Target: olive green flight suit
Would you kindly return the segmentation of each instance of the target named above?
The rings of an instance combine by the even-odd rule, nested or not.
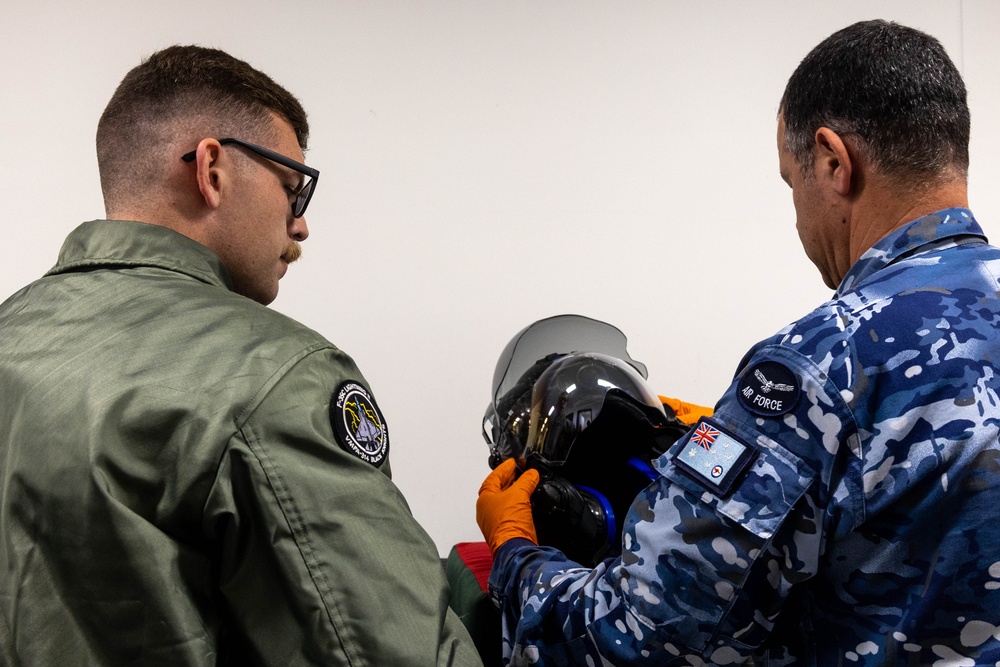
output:
[[[368,387],[352,360],[313,330],[231,291],[228,276],[216,254],[167,228],[135,222],[90,221],[67,237],[56,268],[0,305],[0,664],[63,667],[77,665],[343,665],[384,667],[481,664],[467,632],[447,606],[447,588],[437,550],[390,479],[388,460],[377,467],[351,451],[331,423],[347,414],[330,400],[347,381]],[[384,421],[371,401],[369,432],[386,438]]]

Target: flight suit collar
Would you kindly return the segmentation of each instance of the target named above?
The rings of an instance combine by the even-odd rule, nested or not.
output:
[[[232,290],[232,282],[220,258],[205,246],[181,234],[163,226],[133,221],[93,220],[79,225],[64,241],[56,265],[45,275],[52,275],[96,268],[157,267],[182,273],[202,282]]]

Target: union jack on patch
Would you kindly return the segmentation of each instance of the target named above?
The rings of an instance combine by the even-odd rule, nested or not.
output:
[[[720,435],[721,432],[711,427],[706,423],[702,422],[691,436],[691,441],[707,450],[709,450],[717,437]]]
[[[732,492],[744,477],[744,473],[751,467],[759,455],[759,451],[756,446],[727,430],[724,426],[703,417],[698,423],[686,442],[669,455],[677,469],[699,486],[721,498],[726,497]]]

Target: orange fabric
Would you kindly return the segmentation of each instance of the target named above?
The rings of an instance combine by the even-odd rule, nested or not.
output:
[[[492,554],[506,541],[518,537],[527,539],[537,544],[537,540],[530,502],[530,497],[539,482],[539,472],[531,468],[517,478],[516,463],[512,457],[499,465],[484,481],[480,489],[476,507],[477,522],[489,546]]]
[[[678,399],[663,396],[659,396],[660,401],[670,407],[674,412],[680,421],[689,425],[694,425],[701,417],[710,417],[714,412],[713,408],[685,402]]]

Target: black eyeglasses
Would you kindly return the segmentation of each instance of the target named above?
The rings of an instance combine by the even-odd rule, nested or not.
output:
[[[294,218],[299,218],[304,214],[314,191],[319,175],[319,171],[306,165],[263,147],[234,138],[225,138],[219,140],[220,145],[235,144],[243,147],[265,158],[302,174],[306,177],[301,185],[295,193],[295,198],[291,205]],[[180,157],[184,162],[192,162],[196,156],[196,151],[192,151]]]

